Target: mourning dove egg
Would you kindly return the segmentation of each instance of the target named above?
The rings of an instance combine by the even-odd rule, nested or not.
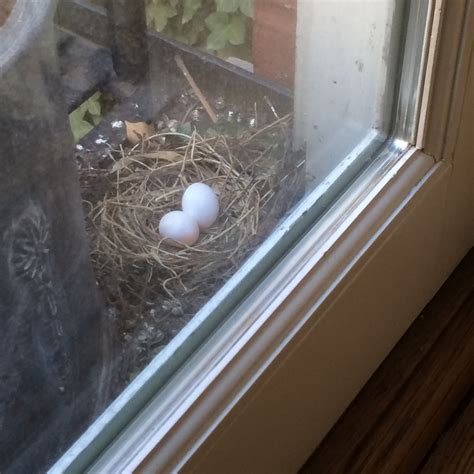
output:
[[[219,204],[217,196],[211,187],[203,183],[194,183],[187,188],[182,199],[182,207],[183,211],[194,219],[198,224],[200,229],[203,230],[209,228],[217,219],[219,212]]]
[[[162,237],[171,239],[179,243],[191,246],[197,242],[200,233],[198,223],[189,215],[182,211],[173,211],[164,215],[160,221],[159,226],[159,232]]]

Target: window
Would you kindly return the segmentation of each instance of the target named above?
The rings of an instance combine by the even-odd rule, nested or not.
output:
[[[84,469],[175,374],[206,339],[226,322],[226,318],[360,174],[397,160],[415,141],[429,1],[318,2],[301,1],[287,9],[277,1],[273,8],[257,0],[253,14],[248,1],[175,2],[171,0],[144,2],[110,1],[100,7],[84,1],[60,0],[57,12],[52,2],[33,3],[17,0],[0,30],[2,159],[6,169],[1,187],[6,197],[2,210],[5,221],[3,260],[5,283],[1,303],[6,322],[5,337],[14,343],[4,349],[3,430],[5,451],[4,468],[32,469],[42,457],[41,467],[49,466],[66,452],[52,471]],[[173,215],[192,228],[188,246],[175,246],[159,223],[164,214],[181,210],[183,192],[193,183],[208,183],[217,195],[220,209],[216,223],[197,225],[186,212]],[[295,75],[274,68],[281,59],[265,41],[268,12],[297,19],[293,30],[280,33],[290,40],[284,54],[295,62]],[[68,104],[87,226],[83,225],[64,103]],[[96,293],[86,245],[86,230],[92,243],[92,260],[100,297]],[[175,32],[180,25],[195,41]]]

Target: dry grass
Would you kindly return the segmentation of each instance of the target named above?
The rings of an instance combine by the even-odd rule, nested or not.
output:
[[[93,258],[97,274],[112,278],[127,296],[128,304],[142,305],[161,296],[177,301],[197,295],[206,295],[228,277],[261,240],[261,225],[274,214],[287,211],[276,207],[289,205],[286,199],[274,199],[281,188],[280,181],[286,179],[285,186],[291,185],[285,166],[284,133],[291,124],[289,115],[258,131],[248,131],[236,138],[221,136],[203,137],[194,132],[191,136],[168,132],[154,135],[128,151],[120,150],[121,157],[107,174],[107,192],[101,199],[89,205],[91,210],[89,216],[95,231]],[[186,187],[195,182],[209,183],[219,197],[221,211],[217,221],[192,247],[181,246],[160,237],[157,230],[159,221],[164,214],[172,210],[180,209],[182,195]],[[278,144],[274,138],[281,137]]]

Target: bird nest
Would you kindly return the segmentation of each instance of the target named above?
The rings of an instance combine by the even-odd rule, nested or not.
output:
[[[216,286],[227,278],[264,237],[265,222],[281,216],[288,209],[288,199],[279,199],[283,188],[291,187],[290,178],[296,173],[286,172],[287,142],[286,138],[291,119],[287,116],[260,130],[250,130],[234,138],[223,135],[201,136],[196,132],[188,135],[172,132],[158,133],[127,151],[122,150],[112,169],[106,172],[107,190],[102,199],[90,204],[89,218],[94,228],[95,240],[93,250],[93,259],[97,273],[111,277],[135,299],[135,305],[162,295],[175,301],[194,294],[207,295],[215,291]],[[219,199],[220,207],[219,217],[213,226],[201,234],[198,242],[192,246],[185,246],[161,237],[158,232],[158,224],[162,216],[170,211],[181,209],[181,201],[184,190],[195,181],[205,183],[212,187]],[[285,187],[280,186],[286,180]]]

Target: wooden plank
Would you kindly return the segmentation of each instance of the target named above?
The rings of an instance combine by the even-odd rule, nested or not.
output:
[[[445,474],[443,473],[457,474],[474,473],[474,395],[471,391],[470,400],[466,408],[461,411],[449,428],[443,435],[426,461],[419,474]]]
[[[390,354],[349,408],[302,469],[303,474],[317,473],[378,472],[410,472],[421,460],[443,425],[466,392],[473,380],[474,342],[474,249],[468,255]]]
[[[291,88],[294,84],[295,67],[296,45],[297,0],[255,0],[252,48],[254,69],[257,74]]]
[[[0,0],[0,27],[5,23],[13,8],[16,2],[16,0]]]

